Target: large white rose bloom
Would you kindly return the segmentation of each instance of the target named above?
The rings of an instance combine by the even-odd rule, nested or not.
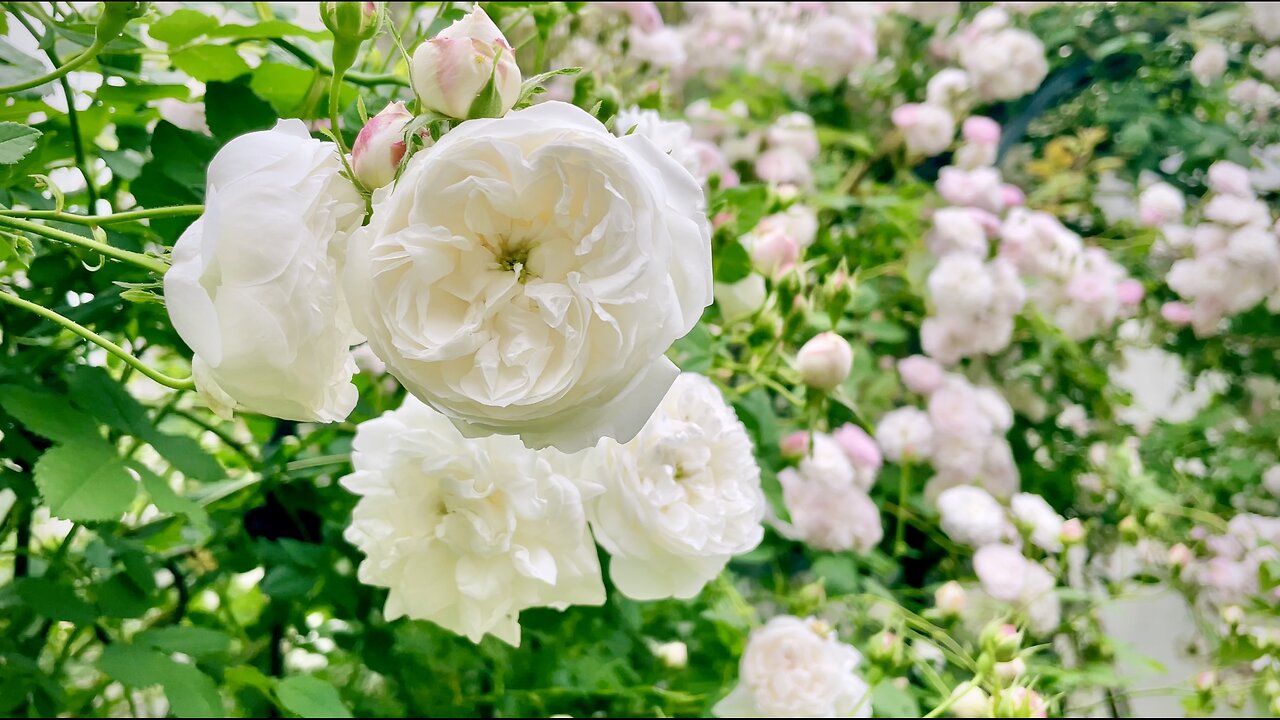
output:
[[[803,619],[792,616],[778,616],[751,632],[740,663],[739,684],[711,710],[718,717],[870,717],[872,711],[869,685],[855,672],[863,657],[855,648],[840,642],[826,624],[813,618]]]
[[[586,451],[580,472],[587,481],[600,483],[607,491],[589,503],[589,516],[596,539],[611,555],[610,574],[619,591],[634,599],[691,598],[720,573],[732,556],[755,549],[762,538],[765,501],[760,484],[760,473],[746,429],[711,381],[701,375],[685,373],[677,379],[658,409],[638,435],[625,445],[605,438],[597,448]]]
[[[361,341],[350,322],[339,280],[341,254],[349,233],[359,227],[365,206],[353,185],[339,174],[343,167],[334,144],[313,140],[300,120],[281,120],[273,130],[249,133],[233,139],[216,154],[208,169],[204,214],[181,235],[173,250],[172,265],[164,276],[164,295],[173,326],[194,352],[193,369],[197,387],[210,406],[225,415],[237,404],[250,411],[295,421],[332,421],[344,419],[355,405],[357,392],[350,380],[356,369],[349,347]]]
[[[555,446],[568,453],[590,447],[602,436],[628,442],[643,426],[680,371],[663,353],[693,327],[712,298],[710,239],[703,192],[688,171],[642,136],[615,137],[585,111],[561,102],[546,102],[496,119],[463,122],[429,150],[414,156],[393,190],[376,201],[371,223],[352,238],[345,281],[355,321],[389,369],[411,392],[451,418],[466,435],[519,434],[529,447]]]
[[[1004,510],[996,500],[985,490],[977,486],[961,485],[946,489],[938,495],[937,504],[941,517],[941,528],[954,541],[974,547],[981,547],[1001,540],[1007,526]]]
[[[606,599],[595,547],[588,530],[582,494],[599,490],[567,479],[555,469],[553,451],[531,451],[513,437],[464,438],[447,418],[409,395],[401,408],[358,426],[352,457],[354,473],[341,479],[344,487],[361,496],[345,536],[367,556],[358,569],[360,582],[390,588],[384,614],[391,620],[402,616],[429,620],[478,642],[488,633],[515,646],[520,642],[519,612],[529,607],[601,604]]]

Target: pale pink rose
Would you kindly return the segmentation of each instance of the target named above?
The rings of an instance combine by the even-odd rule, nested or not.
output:
[[[1145,290],[1141,282],[1135,279],[1129,278],[1120,282],[1116,287],[1116,296],[1120,303],[1131,306],[1136,305],[1141,302],[1145,295]]]
[[[994,145],[999,143],[1001,135],[1001,127],[996,121],[984,116],[971,116],[965,120],[962,126],[962,135],[967,141],[985,145]]]
[[[1168,322],[1176,326],[1184,326],[1190,324],[1195,317],[1194,312],[1191,307],[1184,303],[1175,301],[1163,304],[1161,308],[1161,315]]]
[[[796,431],[784,437],[779,443],[780,452],[784,457],[797,458],[805,456],[808,452],[809,440],[809,433],[805,431]]]
[[[879,469],[882,465],[883,459],[878,446],[873,438],[860,427],[851,423],[847,423],[832,433],[833,437],[843,450],[850,461],[857,468]]]
[[[897,367],[901,379],[909,390],[923,395],[927,395],[942,387],[946,379],[946,372],[940,364],[931,358],[921,355],[913,355],[899,361]]]
[[[1001,186],[1001,192],[1003,203],[1006,208],[1018,207],[1025,203],[1025,194],[1021,189],[1014,185],[1006,183]]]

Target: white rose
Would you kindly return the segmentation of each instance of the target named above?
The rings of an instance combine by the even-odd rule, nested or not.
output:
[[[815,432],[812,437],[812,449],[800,462],[799,471],[806,479],[821,483],[832,488],[840,488],[852,485],[859,485],[864,490],[870,488],[869,484],[862,486],[856,470],[841,445],[830,434]]]
[[[726,321],[738,320],[753,314],[764,306],[768,296],[764,277],[757,273],[752,273],[736,283],[714,283],[714,296],[723,316]]]
[[[1262,479],[1262,485],[1273,497],[1280,498],[1280,465],[1273,465],[1264,472]]]
[[[408,395],[401,408],[358,426],[352,456],[354,473],[341,479],[342,486],[361,497],[344,536],[367,556],[358,569],[361,583],[390,588],[384,612],[388,620],[404,616],[431,621],[478,643],[487,633],[515,646],[520,642],[519,612],[525,608],[549,606],[561,609],[572,604],[600,605],[605,597],[596,551],[588,530],[582,492],[599,489],[567,479],[554,468],[560,459],[554,451],[530,451],[514,438],[499,436],[466,440],[445,417]]]
[[[1186,208],[1185,199],[1182,192],[1165,182],[1156,182],[1145,189],[1138,198],[1138,218],[1143,225],[1157,227],[1181,220]]]
[[[892,121],[902,132],[907,147],[911,152],[928,156],[936,155],[946,149],[954,138],[956,130],[955,122],[951,114],[946,108],[929,104],[908,104],[896,108],[892,113]]]
[[[885,457],[894,462],[918,462],[928,460],[933,450],[933,429],[927,414],[915,407],[903,407],[891,411],[882,417],[875,430],[875,438]]]
[[[926,88],[926,103],[932,105],[948,109],[958,114],[962,115],[967,112],[971,104],[972,86],[971,80],[967,72],[958,68],[945,68],[934,75],[928,82]]]
[[[618,589],[632,599],[691,598],[720,573],[732,556],[753,550],[762,539],[765,504],[753,448],[746,431],[715,385],[701,375],[685,373],[676,380],[657,410],[637,436],[624,445],[605,438],[597,448],[586,451],[580,477],[605,486],[605,493],[588,505],[589,518],[597,541],[611,554],[610,575]]]
[[[1049,552],[1058,552],[1062,550],[1062,532],[1065,521],[1041,496],[1029,493],[1016,493],[1011,500],[1011,513],[1017,521],[1031,529],[1031,542]]]
[[[711,710],[717,717],[871,717],[870,687],[855,671],[863,658],[856,649],[839,641],[822,621],[779,615],[751,633],[740,664],[739,684]]]
[[[518,99],[521,91],[522,77],[512,48],[502,33],[483,10],[477,7],[442,31],[435,37],[420,44],[413,54],[411,77],[414,91],[426,109],[454,118],[483,117],[498,117],[508,112]],[[472,107],[485,95],[491,81],[493,94],[489,107]]]
[[[1035,35],[1017,28],[1005,28],[981,34],[962,44],[959,50],[959,63],[970,74],[977,94],[984,100],[1013,100],[1029,93],[1036,89],[1047,75],[1048,69],[1044,45]]]
[[[980,547],[997,542],[1002,538],[1006,525],[1004,510],[990,494],[979,487],[961,485],[944,490],[936,499],[941,518],[941,528],[954,541],[974,547]]]
[[[939,257],[954,252],[971,254],[985,259],[990,249],[986,232],[976,214],[971,208],[959,207],[946,207],[935,211],[932,220],[932,231],[925,237],[930,252]]]
[[[654,145],[677,161],[701,184],[706,181],[706,174],[703,170],[701,158],[692,136],[692,128],[683,121],[663,119],[657,111],[632,106],[618,112],[614,120],[614,133],[621,138],[633,134],[641,135],[649,139]]]
[[[208,168],[205,213],[180,236],[163,282],[166,305],[175,329],[194,352],[193,370],[199,390],[212,407],[229,411],[234,402],[253,412],[302,421],[335,421],[345,418],[357,402],[357,391],[349,380],[357,370],[349,349],[361,339],[351,326],[339,279],[341,253],[348,234],[360,226],[364,204],[354,186],[339,174],[343,167],[334,144],[313,140],[300,120],[281,120],[273,130],[250,133],[232,140],[218,152]]]
[[[375,202],[371,224],[351,238],[346,279],[353,317],[387,367],[410,391],[450,417],[466,434],[520,434],[527,445],[573,451],[592,446],[601,436],[627,442],[641,429],[679,372],[663,353],[693,327],[712,298],[710,232],[702,190],[686,170],[643,137],[616,138],[586,112],[565,103],[547,102],[497,119],[462,122],[427,152],[414,155],[393,190]]]
[[[878,508],[863,488],[853,484],[835,487],[789,468],[778,473],[778,479],[783,489],[783,499],[790,517],[790,525],[784,528],[784,534],[793,539],[801,541],[816,549],[837,552],[854,551],[867,554],[883,540],[883,527]]]
[[[1270,41],[1280,39],[1280,7],[1271,2],[1246,2],[1254,29],[1265,39]]]
[[[1226,47],[1221,42],[1212,42],[1199,49],[1190,62],[1189,70],[1201,85],[1208,85],[1223,75],[1227,69],[1229,57]]]

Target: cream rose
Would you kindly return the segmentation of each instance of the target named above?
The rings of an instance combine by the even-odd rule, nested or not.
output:
[[[583,500],[600,488],[571,480],[557,470],[558,453],[528,450],[512,437],[465,438],[440,414],[408,395],[402,407],[358,426],[352,452],[353,473],[340,480],[344,487],[361,497],[344,536],[367,556],[358,569],[361,583],[390,588],[384,612],[388,620],[404,616],[431,621],[478,643],[487,633],[515,646],[520,642],[519,612],[525,608],[550,606],[561,609],[572,604],[600,605],[606,599],[595,547],[588,531]]]
[[[199,391],[211,407],[227,413],[237,404],[250,411],[297,421],[333,421],[345,418],[357,402],[357,391],[350,381],[356,369],[349,347],[361,340],[352,328],[339,281],[341,253],[349,233],[361,225],[364,204],[352,183],[340,175],[343,165],[333,144],[312,139],[301,120],[281,120],[273,130],[249,133],[232,140],[218,152],[208,168],[205,213],[180,236],[163,282],[166,305],[175,329],[194,352],[193,371]]]
[[[499,119],[463,122],[428,151],[413,156],[394,189],[375,202],[371,223],[352,238],[345,281],[356,325],[368,336],[372,349],[411,392],[451,418],[466,435],[519,434],[529,447],[554,446],[569,453],[592,446],[601,436],[627,442],[641,429],[679,373],[663,353],[693,327],[712,298],[710,235],[703,192],[689,172],[642,136],[615,137],[586,112],[562,102],[546,102]]]
[[[855,671],[863,658],[856,649],[839,641],[832,630],[821,620],[779,615],[751,633],[740,663],[739,684],[712,711],[717,717],[870,717],[872,711],[869,686]]]
[[[580,476],[605,487],[605,493],[589,504],[589,515],[596,540],[611,554],[610,575],[619,590],[632,599],[691,598],[720,573],[732,556],[753,550],[762,539],[765,502],[753,448],[745,428],[710,379],[686,372],[677,379],[658,409],[638,435],[625,445],[606,439],[596,448],[586,452]]]

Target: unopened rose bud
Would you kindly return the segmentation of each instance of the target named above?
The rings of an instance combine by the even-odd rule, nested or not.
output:
[[[966,141],[986,145],[994,145],[999,143],[1001,135],[1001,128],[998,122],[990,118],[976,115],[968,118],[962,123],[962,135]]]
[[[1237,605],[1231,605],[1222,609],[1221,616],[1224,622],[1233,627],[1237,627],[1243,622],[1245,617],[1243,609]]]
[[[982,647],[993,655],[997,662],[1008,662],[1015,658],[1020,650],[1023,637],[1023,633],[1013,625],[1007,624],[991,625],[982,633]]]
[[[1194,684],[1197,691],[1203,693],[1211,692],[1216,684],[1217,680],[1216,674],[1212,671],[1204,671],[1197,674],[1195,678]]]
[[[802,346],[796,358],[796,366],[804,383],[816,389],[828,391],[835,389],[848,377],[852,367],[853,353],[851,346],[845,339],[833,332],[828,331],[820,334],[811,339]]]
[[[105,2],[102,7],[102,11],[95,28],[95,39],[101,43],[109,42],[119,36],[130,21],[138,18],[145,14],[151,3],[147,2]]]
[[[990,698],[981,688],[975,685],[971,685],[966,689],[956,688],[951,694],[957,698],[951,702],[950,713],[959,718],[984,718],[990,716]]]
[[[1063,543],[1067,545],[1072,545],[1081,542],[1085,536],[1085,529],[1082,522],[1077,518],[1070,518],[1065,521],[1062,526],[1060,532],[1060,538]]]
[[[454,118],[499,117],[511,109],[521,93],[522,77],[511,46],[498,28],[481,8],[476,8],[431,39],[421,44],[414,53],[412,60],[412,80],[415,92],[426,109]]]
[[[797,243],[782,230],[772,230],[755,238],[750,247],[750,255],[755,269],[765,275],[774,277],[794,267],[799,257],[799,248]]]
[[[1116,298],[1122,304],[1128,306],[1134,306],[1141,302],[1145,294],[1145,289],[1140,281],[1131,278],[1124,280],[1117,284],[1116,289]]]
[[[863,429],[851,423],[846,423],[831,434],[855,468],[879,469],[883,463],[881,451],[873,438]]]
[[[1136,517],[1132,515],[1128,515],[1121,520],[1117,527],[1122,537],[1127,540],[1132,541],[1137,539],[1140,526]]]
[[[967,608],[967,594],[963,587],[957,582],[953,580],[942,584],[935,592],[935,607],[944,614],[950,616],[960,615]]]
[[[1001,195],[1004,207],[1009,208],[1021,206],[1025,201],[1025,193],[1019,188],[1011,184],[1003,184],[1001,187]]]
[[[384,11],[384,2],[320,2],[319,7],[320,17],[325,26],[333,33],[337,40],[358,43],[371,38],[377,33]]]
[[[1167,552],[1167,561],[1169,565],[1176,567],[1185,567],[1192,561],[1193,557],[1191,550],[1185,544],[1177,543],[1169,548]]]
[[[1013,687],[1006,689],[1000,693],[994,704],[994,717],[1003,718],[1042,718],[1047,717],[1047,708],[1045,702],[1035,691],[1025,687]]]
[[[904,658],[904,646],[900,638],[894,633],[887,631],[882,631],[871,638],[868,649],[869,656],[873,662],[888,666],[894,666],[900,663]]]
[[[678,641],[672,641],[658,645],[654,650],[654,654],[666,666],[673,669],[682,669],[686,667],[688,663],[688,650],[685,643]]]
[[[807,454],[809,443],[809,434],[804,431],[797,431],[788,435],[781,440],[779,444],[780,451],[783,457],[790,458],[801,458]]]
[[[387,185],[393,180],[399,165],[406,151],[404,132],[406,126],[414,117],[407,109],[403,102],[393,102],[368,121],[359,133],[352,147],[352,168],[358,180],[367,188],[371,190]]]
[[[1006,683],[1014,680],[1022,675],[1026,673],[1026,665],[1024,660],[1020,657],[1015,657],[1014,659],[1006,662],[999,662],[995,664],[994,669],[996,676]]]

